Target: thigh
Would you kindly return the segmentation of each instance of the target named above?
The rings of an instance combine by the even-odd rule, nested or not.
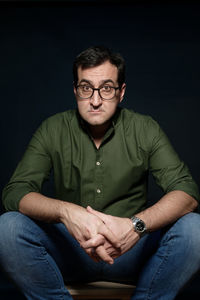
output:
[[[103,264],[102,280],[106,280],[120,282],[124,282],[136,284],[138,280],[140,274],[145,265],[152,255],[157,251],[159,244],[160,239],[162,235],[160,230],[159,231],[148,234],[140,239],[136,245],[127,252],[115,260],[114,264],[112,265]]]
[[[165,280],[170,277],[170,273],[176,274],[175,278],[182,277],[185,282],[200,269],[200,237],[199,233],[200,223],[200,215],[195,213],[189,213],[178,220],[173,224],[159,231],[148,234],[139,240],[139,241],[134,247],[117,259],[115,261],[111,266],[104,264],[102,275],[104,280],[123,281],[137,283],[141,278],[141,273],[143,278],[145,278],[144,282],[151,282],[151,279],[155,274],[162,273]],[[187,269],[187,273],[183,271]],[[166,269],[163,273],[164,267]]]
[[[37,264],[40,259],[40,256],[48,254],[49,258],[52,259],[52,263],[56,263],[63,276],[69,281],[86,281],[94,279],[99,270],[99,265],[92,261],[92,260],[80,246],[78,242],[71,236],[65,226],[62,223],[52,224],[34,220],[18,212],[9,212],[0,216],[0,229],[1,233],[0,238],[0,262],[7,268],[9,267],[14,269],[14,262],[16,270],[31,261],[37,260]]]
[[[45,239],[47,238],[48,240],[46,244],[47,251],[50,253],[55,260],[66,282],[86,282],[91,281],[98,280],[99,276],[101,272],[101,264],[94,262],[88,255],[80,246],[80,245],[69,233],[67,229],[64,224],[60,223],[54,224],[48,224],[39,222],[39,226],[45,234]]]
[[[163,235],[159,242],[159,246],[156,252],[148,261],[145,265],[140,275],[136,290],[132,299],[137,300],[144,299],[174,299],[178,293],[184,286],[200,269],[200,237],[199,233],[200,223],[200,215],[193,213],[189,213],[178,220],[174,224],[163,230]]]

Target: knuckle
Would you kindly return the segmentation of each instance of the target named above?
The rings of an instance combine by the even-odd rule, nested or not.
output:
[[[91,247],[95,247],[96,243],[95,241],[91,241]]]
[[[95,247],[97,242],[96,239],[95,240],[94,238],[90,240],[90,247],[93,248]]]
[[[86,252],[88,255],[92,255],[92,249],[87,249]]]
[[[103,235],[99,234],[98,234],[96,238],[99,243],[104,243],[105,239]]]

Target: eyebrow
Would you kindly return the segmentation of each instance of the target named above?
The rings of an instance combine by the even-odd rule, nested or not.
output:
[[[113,84],[113,85],[116,84],[112,81],[114,80],[108,79],[104,80],[102,80],[100,84],[100,86],[101,86],[106,83],[110,83],[109,82]],[[82,78],[79,84],[83,83],[84,82],[85,82],[93,86],[93,83],[89,80],[83,78],[83,80]]]

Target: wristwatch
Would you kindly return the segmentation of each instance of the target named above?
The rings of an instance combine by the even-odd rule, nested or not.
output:
[[[139,218],[135,216],[131,217],[131,220],[133,224],[134,230],[134,231],[140,235],[141,238],[147,231],[146,225],[145,225],[144,221],[143,221]]]

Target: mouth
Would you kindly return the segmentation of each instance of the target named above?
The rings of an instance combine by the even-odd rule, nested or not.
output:
[[[90,110],[87,112],[92,113],[102,113],[104,111],[100,110]]]

